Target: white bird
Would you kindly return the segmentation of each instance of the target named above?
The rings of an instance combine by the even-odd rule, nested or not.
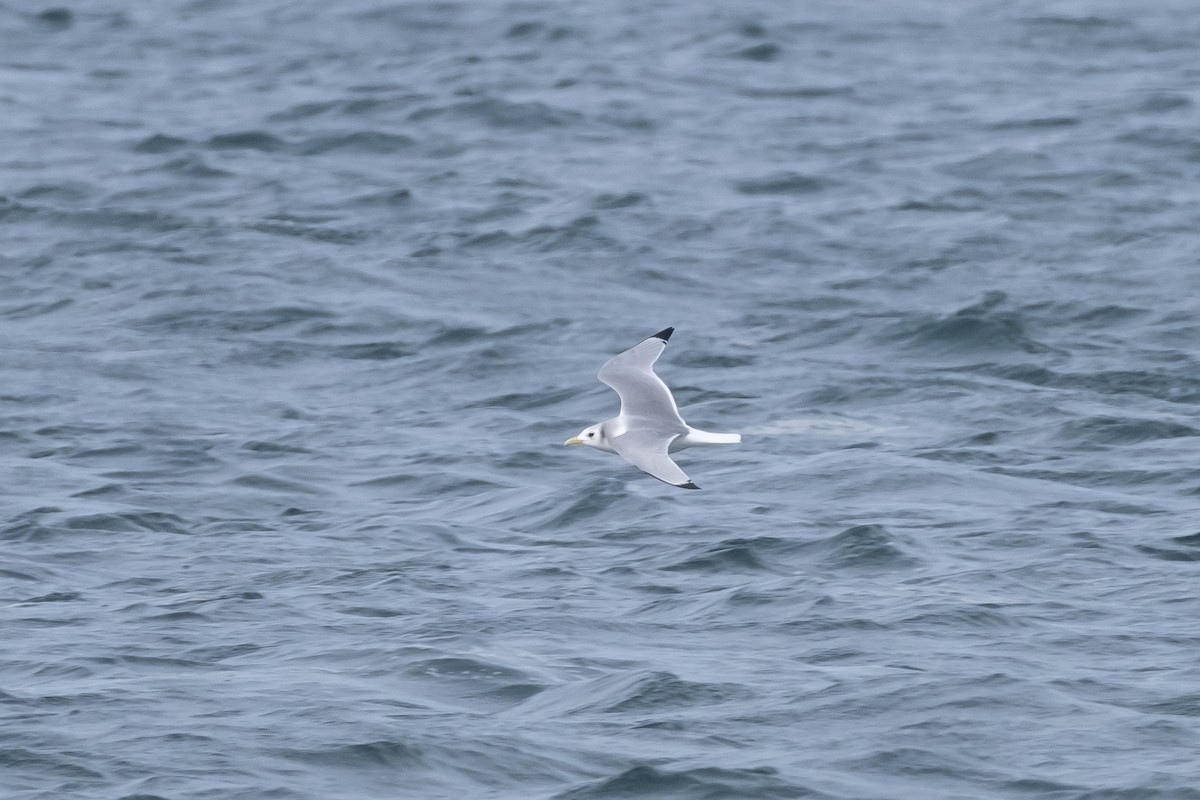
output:
[[[621,408],[618,416],[589,427],[565,441],[565,445],[585,444],[606,452],[615,453],[655,478],[680,488],[699,489],[671,458],[669,454],[690,446],[739,443],[742,437],[736,433],[713,433],[692,428],[682,418],[669,388],[653,370],[653,366],[663,351],[674,329],[669,327],[610,359],[599,370],[598,379],[615,390],[621,398]]]

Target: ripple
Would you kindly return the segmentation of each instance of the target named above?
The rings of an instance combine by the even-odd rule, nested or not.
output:
[[[1018,311],[1003,311],[998,308],[1007,298],[1001,293],[990,293],[980,302],[963,308],[949,315],[932,319],[916,317],[891,327],[887,332],[887,338],[904,342],[907,346],[936,356],[956,358],[989,358],[1006,357],[1019,354],[1034,354],[1050,352],[1050,348],[1028,335],[1025,317]]]
[[[729,702],[747,698],[750,693],[746,687],[731,683],[712,683],[688,681],[668,672],[635,671],[627,674],[611,675],[549,688],[525,702],[511,713],[523,716],[551,717],[563,714],[576,715],[599,714],[628,715],[638,718],[649,711],[681,710]]]
[[[409,769],[426,764],[421,748],[395,740],[381,740],[368,742],[338,745],[323,749],[284,749],[277,751],[279,755],[289,760],[307,764],[312,763],[333,767],[358,769],[383,767]]]
[[[1160,419],[1142,419],[1126,417],[1094,416],[1064,423],[1059,430],[1059,436],[1083,446],[1130,445],[1154,440],[1196,436],[1200,434],[1200,430],[1186,424]]]
[[[707,548],[702,553],[666,567],[663,569],[677,571],[725,572],[760,571],[769,572],[776,568],[774,564],[780,555],[784,554],[791,548],[782,540],[770,536],[756,539],[734,539],[725,541]]]
[[[139,153],[154,154],[173,152],[189,147],[192,143],[183,138],[161,134],[154,134],[141,140],[134,147],[134,151]]]
[[[378,131],[364,130],[337,134],[328,134],[311,138],[300,144],[297,149],[304,155],[317,155],[334,152],[341,152],[371,154],[392,154],[409,150],[416,145],[416,140],[411,137],[399,134]]]
[[[779,45],[772,42],[764,42],[741,49],[732,54],[736,58],[752,61],[763,62],[770,62],[779,59],[783,53],[783,49]]]
[[[453,103],[445,106],[429,106],[413,112],[408,119],[413,122],[426,122],[447,116],[470,121],[495,129],[528,133],[577,124],[583,120],[583,115],[577,112],[556,108],[541,101],[515,102],[493,96]]]
[[[876,523],[852,527],[810,546],[814,551],[822,553],[822,562],[833,568],[859,568],[880,569],[908,568],[918,564],[918,559],[905,552],[896,536],[885,527]]]
[[[795,195],[819,192],[829,187],[825,180],[815,177],[792,172],[781,172],[757,178],[745,179],[735,182],[734,186],[738,192],[747,195]]]
[[[218,134],[211,137],[207,142],[206,146],[215,150],[251,150],[265,152],[275,152],[285,148],[286,144],[283,140],[265,131],[248,130],[225,134]]]
[[[780,777],[775,769],[768,767],[737,769],[726,769],[714,767],[674,770],[647,765],[638,765],[587,786],[574,789],[555,795],[555,800],[601,800],[605,798],[662,798],[666,800],[690,798],[761,798],[765,800],[806,797],[819,798],[827,796],[800,785],[789,782]]]

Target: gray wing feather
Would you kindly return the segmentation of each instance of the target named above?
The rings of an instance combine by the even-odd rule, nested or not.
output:
[[[599,370],[598,379],[615,390],[621,398],[621,415],[650,419],[668,426],[672,423],[686,427],[672,395],[664,382],[653,372],[653,366],[665,348],[667,342],[657,337],[651,337],[608,360]]]
[[[676,463],[668,456],[668,447],[678,434],[647,431],[635,431],[618,436],[611,442],[618,455],[645,472],[660,480],[673,485],[695,488],[688,477]]]

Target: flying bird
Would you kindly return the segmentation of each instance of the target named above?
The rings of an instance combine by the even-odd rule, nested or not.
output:
[[[739,443],[741,434],[707,432],[689,426],[682,418],[669,388],[653,370],[653,366],[663,351],[674,330],[668,327],[607,361],[599,370],[598,379],[615,390],[621,399],[620,413],[615,417],[591,426],[565,441],[565,445],[587,445],[606,452],[614,453],[655,478],[680,488],[699,489],[668,454],[691,446]]]

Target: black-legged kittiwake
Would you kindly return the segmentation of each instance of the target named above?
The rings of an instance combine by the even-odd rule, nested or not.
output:
[[[692,428],[682,418],[669,388],[653,370],[653,365],[662,353],[675,328],[669,327],[608,360],[599,370],[598,379],[615,390],[621,398],[621,408],[618,416],[587,428],[566,441],[566,445],[584,444],[618,455],[657,479],[681,488],[698,489],[668,454],[691,446],[739,443],[742,437],[736,433],[713,433]]]

